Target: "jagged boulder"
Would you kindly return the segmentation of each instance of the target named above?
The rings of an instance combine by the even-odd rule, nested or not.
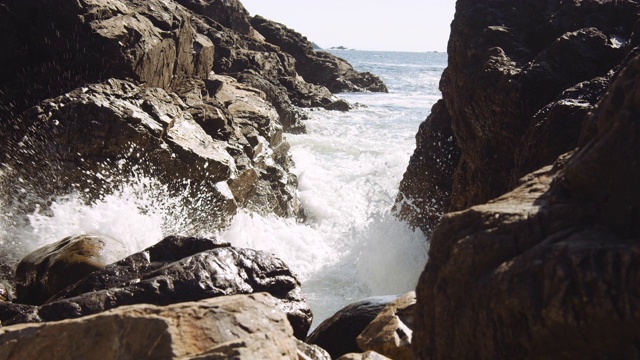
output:
[[[260,251],[235,248],[226,243],[211,239],[170,236],[151,247],[92,273],[58,293],[43,305],[14,317],[3,324],[60,320],[98,313],[119,306],[143,303],[164,305],[228,295],[267,292],[277,298],[277,307],[285,312],[297,337],[304,339],[312,321],[312,314],[302,295],[299,282],[284,262],[273,256]]]
[[[59,241],[40,248],[24,257],[17,266],[15,279],[16,285],[16,301],[23,304],[40,305],[52,296],[67,287],[75,283],[92,272],[100,269],[107,265],[122,259],[128,255],[128,250],[124,243],[116,239],[102,235],[81,234],[83,235],[69,236]]]
[[[357,353],[361,351],[357,343],[356,338],[367,326],[396,296],[380,296],[365,299],[348,305],[329,318],[322,322],[309,336],[305,342],[319,346],[324,349],[335,359],[348,353]]]
[[[0,328],[0,353],[8,359],[80,359],[118,359],[122,358],[139,359],[197,359],[221,359],[225,358],[248,359],[327,359],[322,350],[305,344],[306,351],[299,350],[301,344],[292,336],[293,332],[284,313],[278,309],[274,298],[267,294],[258,294],[227,296],[213,299],[162,306],[143,304],[120,307],[100,314],[52,323],[17,325]],[[314,352],[320,356],[310,357]]]
[[[397,360],[411,360],[416,358],[411,347],[414,319],[414,309],[416,301],[415,291],[413,291],[400,296],[388,304],[367,326],[357,338],[357,342],[360,349],[364,351],[374,351],[389,358]]]
[[[457,2],[448,49],[448,64],[440,83],[444,103],[438,103],[417,137],[417,147],[400,187],[409,200],[401,204],[401,215],[427,233],[431,232],[443,214],[485,202],[514,188],[522,176],[543,166],[551,164],[559,155],[578,146],[584,117],[601,97],[622,63],[637,51],[637,21],[640,16],[640,4],[629,0],[615,2],[599,0],[577,1],[525,1],[515,6],[508,2],[462,0]],[[443,143],[444,148],[434,151],[434,144]]]
[[[305,37],[284,25],[264,18],[260,16],[253,16],[250,21],[253,27],[269,42],[277,46],[283,51],[293,56],[296,61],[295,65],[298,72],[306,81],[316,84],[325,86],[332,92],[356,92],[363,91],[384,92],[388,91],[385,85],[377,76],[367,72],[358,72],[346,61],[326,52],[316,52],[311,42]]]
[[[595,132],[585,134],[584,145],[574,152],[559,158],[555,164],[527,175],[516,189],[488,203],[446,215],[433,234],[428,263],[417,287],[416,322],[412,346],[420,358],[439,359],[451,358],[502,359],[522,358],[537,359],[560,358],[632,358],[637,356],[640,342],[640,317],[635,305],[640,297],[640,273],[637,268],[640,257],[640,194],[635,186],[640,179],[640,57],[634,57],[619,75],[593,110],[586,123],[595,126]]]

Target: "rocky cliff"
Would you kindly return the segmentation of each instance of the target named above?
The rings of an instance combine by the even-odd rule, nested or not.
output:
[[[434,106],[432,113],[422,125],[417,136],[417,147],[400,187],[401,198],[409,200],[401,208],[401,215],[427,232],[431,232],[444,212],[459,210],[488,201],[514,188],[522,176],[554,161],[559,155],[576,147],[583,129],[583,120],[608,87],[614,75],[631,55],[637,52],[638,41],[636,23],[640,14],[635,1],[520,1],[516,6],[508,1],[461,1],[457,3],[448,49],[449,62],[440,83],[443,100]]]
[[[639,39],[640,7],[635,1],[458,1],[449,44],[449,64],[440,83],[443,99],[437,103],[417,135],[417,147],[401,186],[400,214],[430,234],[433,230],[428,263],[418,285],[413,347],[418,357],[427,359],[456,358],[632,358],[638,356],[640,317],[635,309],[640,281],[636,265],[640,260],[637,209],[640,204],[634,184],[638,181],[638,94],[640,75]]]

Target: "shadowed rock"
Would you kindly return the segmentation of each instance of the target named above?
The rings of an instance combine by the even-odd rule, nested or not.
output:
[[[578,144],[585,116],[602,96],[621,64],[638,51],[637,21],[640,16],[640,5],[634,1],[559,1],[555,0],[510,2],[459,0],[456,5],[456,13],[448,46],[448,64],[440,83],[444,103],[436,105],[417,136],[417,147],[400,187],[402,193],[410,200],[400,204],[401,216],[428,233],[435,227],[444,213],[483,203],[516,187],[521,177],[543,166],[551,164],[560,155],[575,148]]]
[[[446,215],[434,232],[429,255],[430,259],[417,287],[416,323],[413,342],[414,349],[421,358],[536,359],[561,358],[633,358],[638,356],[637,345],[640,341],[640,317],[635,305],[640,297],[640,273],[636,264],[640,261],[639,194],[636,185],[640,179],[640,57],[635,57],[617,77],[586,123],[595,124],[596,130],[581,148],[560,158],[553,167],[546,167],[526,176],[516,189],[488,203]]]

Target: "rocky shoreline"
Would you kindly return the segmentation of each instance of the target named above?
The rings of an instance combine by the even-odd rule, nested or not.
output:
[[[307,335],[313,317],[297,278],[283,261],[266,252],[236,248],[211,236],[170,236],[135,254],[127,254],[117,239],[78,233],[19,259],[13,254],[0,254],[0,359],[35,359],[50,353],[52,358],[251,359],[636,358],[640,341],[639,286],[640,193],[634,188],[639,176],[640,6],[633,0],[539,1],[506,2],[458,0],[448,50],[449,62],[440,84],[442,95],[416,135],[416,149],[402,182],[396,206],[399,216],[431,237],[428,263],[414,294],[368,299],[349,305]],[[351,105],[332,94],[345,91],[388,91],[374,74],[356,72],[346,61],[315,49],[303,35],[260,16],[251,17],[238,0],[81,0],[73,2],[8,0],[0,4],[0,44],[0,117],[2,192],[15,197],[11,212],[30,213],[53,196],[80,189],[87,202],[105,195],[131,172],[153,174],[171,194],[188,193],[193,200],[185,229],[207,232],[225,227],[239,208],[300,219],[305,215],[296,194],[297,182],[285,134],[305,132],[303,107],[348,111]]]

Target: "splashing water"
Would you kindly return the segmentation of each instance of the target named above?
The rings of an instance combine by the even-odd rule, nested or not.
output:
[[[446,55],[349,51],[336,53],[350,61],[357,70],[373,72],[381,76],[390,89],[390,94],[363,93],[340,95],[348,101],[367,105],[345,113],[320,110],[309,111],[308,134],[287,136],[296,166],[293,170],[299,178],[299,196],[308,219],[303,223],[290,219],[254,214],[240,209],[227,230],[218,234],[190,223],[188,214],[199,200],[188,197],[188,192],[171,195],[166,186],[144,173],[136,173],[97,200],[89,201],[82,191],[40,203],[49,204],[25,216],[12,212],[13,207],[7,194],[0,195],[0,243],[5,257],[14,260],[39,247],[73,234],[87,232],[104,234],[124,241],[132,253],[148,247],[168,235],[217,235],[237,246],[268,251],[283,259],[298,276],[314,314],[314,326],[347,304],[372,295],[399,294],[413,289],[427,260],[427,240],[419,230],[414,230],[391,214],[399,183],[415,146],[415,132],[439,96],[437,82],[446,64]],[[9,178],[5,170],[0,169],[0,185]]]

